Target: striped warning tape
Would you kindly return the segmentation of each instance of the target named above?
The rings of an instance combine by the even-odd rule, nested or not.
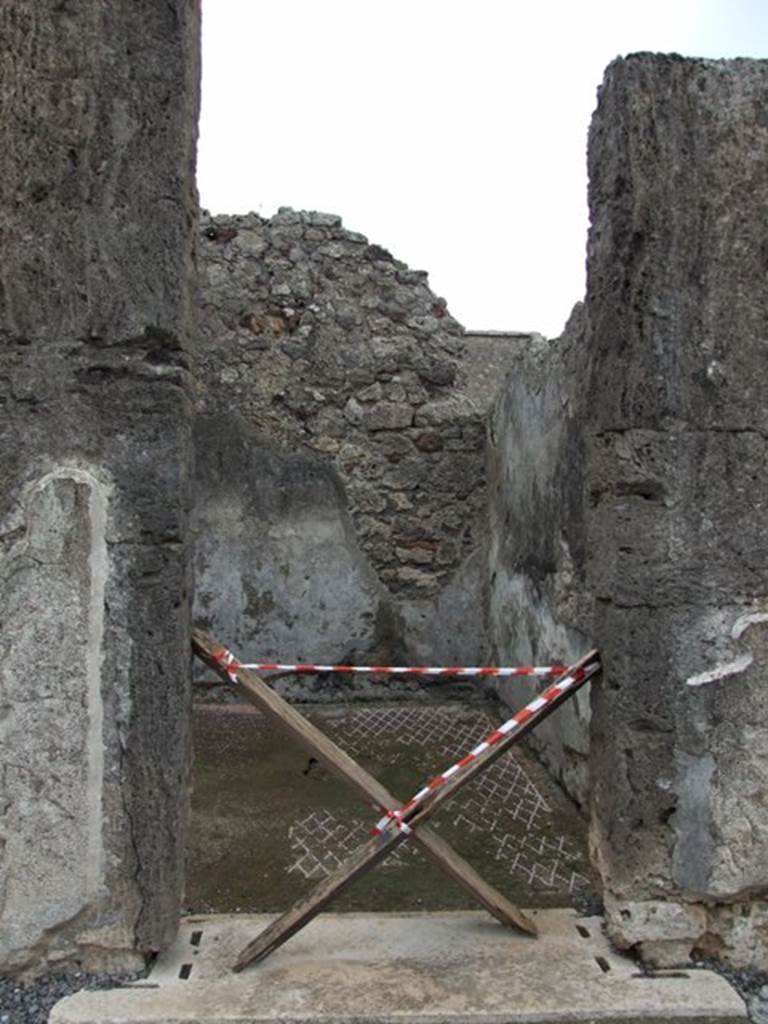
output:
[[[566,674],[491,733],[466,755],[446,770],[433,778],[405,804],[399,809],[381,808],[385,813],[370,832],[374,835],[379,836],[392,821],[397,828],[408,835],[412,830],[404,818],[437,789],[506,736],[518,729],[564,693],[580,684],[599,670],[599,661],[573,670],[563,669]],[[237,683],[238,670],[251,668],[252,666],[238,661],[226,647],[220,647],[213,651],[212,656],[222,667],[232,682]],[[555,667],[548,671],[556,671]]]
[[[219,647],[212,652],[213,659],[220,664],[232,682],[237,684],[237,673],[239,669],[246,667],[235,658],[231,651],[224,647]]]
[[[263,663],[242,663],[241,668],[259,671],[278,671],[300,673],[337,673],[342,674],[365,673],[376,673],[397,675],[454,676],[479,677],[544,677],[561,674],[567,671],[566,665],[541,666],[503,667],[468,667],[464,666],[446,667],[424,666],[388,666],[384,665],[372,666],[301,664]]]
[[[556,699],[597,672],[599,664],[595,663],[569,672],[560,679],[492,732],[470,752],[446,770],[433,778],[406,803],[397,810],[382,808],[386,812],[371,831],[371,835],[379,836],[392,821],[402,831],[411,832],[404,817],[452,777],[465,768],[504,737],[515,731],[531,718]]]
[[[502,677],[544,677],[562,674],[568,670],[566,665],[502,667],[470,667],[464,666],[446,667],[424,666],[377,666],[325,665],[304,663],[290,664],[265,662],[245,663],[237,661],[229,650],[223,647],[215,652],[214,656],[225,669],[233,682],[236,682],[236,673],[238,668],[261,671],[282,671],[300,673],[368,673],[426,675],[431,676]]]

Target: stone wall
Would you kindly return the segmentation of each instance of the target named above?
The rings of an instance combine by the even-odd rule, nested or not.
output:
[[[69,4],[16,0],[0,8],[0,136],[2,266],[0,272],[0,445],[4,477],[0,500],[0,955],[0,971],[40,970],[45,967],[122,968],[142,963],[142,954],[166,945],[175,932],[183,882],[189,722],[189,577],[187,525],[190,488],[192,399],[187,362],[193,303],[190,287],[196,213],[193,170],[197,90],[197,9],[188,0]]]
[[[768,819],[765,812],[768,705],[765,700],[768,621],[768,404],[764,387],[768,372],[765,221],[768,211],[768,62],[742,60],[717,62],[639,55],[608,68],[590,135],[590,232],[587,307],[592,406],[585,445],[590,504],[588,579],[596,600],[594,631],[606,656],[607,676],[593,703],[593,849],[604,880],[612,934],[623,946],[638,942],[653,955],[675,935],[680,953],[692,947],[763,968],[768,960]]]
[[[608,68],[590,138],[590,229],[588,295],[560,338],[467,336],[417,273],[328,215],[282,211],[269,222],[253,215],[203,220],[203,338],[194,355],[204,383],[193,387],[194,128],[197,105],[198,10],[189,2],[66,5],[16,0],[0,11],[2,232],[8,254],[0,271],[0,439],[5,479],[0,509],[0,970],[129,967],[173,938],[181,899],[188,784],[190,533],[194,403],[200,617],[238,641],[256,631],[262,656],[480,661],[567,658],[597,642],[606,670],[592,692],[591,744],[585,703],[575,703],[537,734],[541,751],[568,789],[591,805],[591,850],[604,882],[609,931],[616,942],[660,964],[683,961],[693,951],[760,968],[768,959],[767,748],[768,586],[766,359],[767,63],[635,55]],[[492,417],[486,474],[483,418],[508,369],[511,380]],[[517,705],[520,688],[501,691]]]
[[[583,434],[589,411],[586,393],[587,355],[583,306],[576,306],[560,339],[529,338],[514,355],[507,385],[492,409],[488,433],[489,543],[489,621],[494,661],[503,664],[547,664],[572,661],[587,651],[592,633],[592,602],[584,580]],[[530,735],[530,741],[571,796],[584,806],[588,798],[589,695],[587,687]],[[516,708],[537,691],[537,683],[523,679],[501,681],[497,691],[508,706]]]
[[[270,462],[242,464],[238,503],[245,515],[236,554],[231,529],[218,525],[206,469],[199,476],[198,615],[250,656],[339,660],[348,656],[473,661],[487,657],[486,607],[483,601],[485,524],[484,419],[512,351],[528,336],[468,336],[428,287],[425,272],[413,271],[361,235],[344,229],[338,216],[283,209],[269,221],[254,214],[203,219],[201,227],[202,328],[200,414],[212,421],[224,410],[238,414],[237,434],[271,450]],[[334,493],[335,541],[322,552],[306,498],[296,494],[305,546],[292,542],[290,561],[306,563],[306,587],[289,586],[282,520],[289,498],[278,516],[261,492],[275,493],[275,473],[286,482],[301,464],[318,484],[318,511],[323,521],[330,508],[322,494]],[[226,591],[214,566],[240,564],[244,591]],[[334,572],[332,548],[344,533],[349,545]],[[347,587],[339,568],[354,563]],[[209,435],[209,446],[226,446],[226,438]],[[358,587],[361,573],[369,579],[364,599]],[[335,609],[334,615],[322,614],[317,601]],[[268,536],[270,553],[255,538]],[[342,526],[345,506],[352,522]],[[276,572],[261,570],[269,562]]]
[[[287,449],[307,448],[327,455],[345,485],[361,545],[389,589],[434,593],[472,544],[473,530],[484,501],[482,462],[483,430],[475,409],[450,400],[464,345],[461,328],[426,284],[426,274],[412,271],[361,235],[344,230],[339,217],[283,210],[269,221],[253,215],[203,222],[202,303],[205,347],[203,377],[208,383],[207,410],[226,404],[242,410],[249,423]]]
[[[499,649],[537,659],[553,648],[574,653],[594,641],[604,655],[605,675],[593,688],[588,787],[584,772],[586,709],[578,708],[539,734],[549,761],[577,796],[589,795],[593,858],[603,878],[609,931],[616,942],[659,964],[684,962],[692,951],[763,969],[768,959],[768,840],[765,810],[768,707],[764,698],[768,652],[768,529],[762,511],[768,504],[768,407],[763,386],[768,371],[765,220],[768,209],[768,63],[744,60],[718,62],[638,55],[613,63],[606,73],[590,135],[590,228],[587,303],[557,343],[527,352],[494,416],[491,464],[492,556],[492,631]]]

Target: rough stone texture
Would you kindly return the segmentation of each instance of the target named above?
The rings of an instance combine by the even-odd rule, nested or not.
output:
[[[460,371],[460,378],[463,395],[480,413],[486,415],[503,389],[506,381],[516,373],[517,360],[524,352],[543,343],[544,339],[540,334],[532,333],[489,331],[483,332],[467,330],[464,335],[465,345]]]
[[[571,662],[589,649],[592,605],[584,582],[583,431],[588,409],[584,384],[587,370],[583,308],[576,306],[561,338],[550,342],[540,337],[529,340],[514,357],[509,382],[496,403],[490,419],[488,437],[490,630],[494,646],[493,660],[503,664]],[[587,687],[531,735],[531,741],[568,792],[583,805],[588,797],[589,695]],[[537,692],[537,684],[531,679],[502,680],[497,691],[509,706],[517,708]]]
[[[587,742],[588,709],[582,704],[557,715],[535,734],[543,756],[574,796],[591,801],[593,857],[603,877],[609,930],[613,940],[661,966],[685,961],[693,950],[745,967],[765,968],[768,958],[768,819],[766,815],[768,716],[763,695],[768,658],[768,466],[766,459],[766,248],[763,228],[768,210],[768,63],[751,61],[704,61],[637,54],[608,68],[590,138],[591,227],[587,302],[556,343],[535,342],[518,356],[509,383],[491,418],[489,454],[490,540],[490,629],[500,659],[544,661],[574,655],[595,641],[604,655],[605,677],[592,691],[591,744]],[[519,704],[521,685],[500,688],[509,704]]]
[[[0,220],[4,257],[0,275],[0,444],[4,481],[0,500],[0,971],[34,971],[52,967],[125,968],[169,941],[175,932],[182,888],[188,749],[189,580],[187,546],[191,406],[186,359],[192,307],[190,288],[195,218],[193,167],[197,87],[197,7],[188,1],[72,4],[15,0],[0,9],[0,138]]]
[[[212,628],[260,657],[340,661],[349,657],[481,663],[489,657],[483,550],[486,542],[484,419],[515,354],[531,336],[466,334],[428,287],[425,273],[411,270],[362,236],[344,229],[338,216],[284,209],[269,221],[254,215],[204,218],[201,226],[203,349],[199,413],[213,421],[224,408],[238,413],[237,436],[271,448],[269,458],[247,459],[240,469],[226,458],[203,453],[198,482],[199,523],[197,608]],[[290,539],[291,565],[305,564],[312,587],[292,585],[282,567],[288,536],[281,536],[272,555],[264,553],[263,537],[275,542],[280,517],[298,516],[304,527]],[[220,522],[221,496],[209,492],[219,457],[244,478],[235,486],[237,513]],[[294,475],[307,472],[318,482],[316,522],[306,496],[286,497]],[[323,520],[335,539],[321,550],[314,529]],[[223,586],[222,566],[242,581],[242,589]],[[272,594],[274,599],[250,604],[245,592]],[[266,580],[267,564],[276,569],[277,590]],[[273,495],[280,479],[281,501],[262,498],[262,489]],[[216,444],[225,452],[225,430]]]
[[[589,492],[587,578],[597,603],[593,631],[605,655],[606,679],[593,693],[593,850],[605,882],[612,937],[623,946],[636,945],[658,963],[666,960],[667,929],[648,935],[648,909],[662,899],[679,905],[688,926],[683,942],[742,965],[766,966],[768,949],[764,895],[768,882],[767,770],[768,728],[765,682],[768,665],[768,475],[765,382],[768,369],[765,224],[768,206],[768,62],[740,60],[718,62],[638,55],[612,64],[606,74],[590,136],[590,233],[587,314],[591,410],[584,453]]]
[[[285,448],[318,452],[335,469],[345,489],[361,547],[389,591],[420,599],[438,593],[478,542],[485,499],[483,419],[495,391],[484,383],[487,370],[465,344],[462,327],[449,315],[444,302],[429,290],[425,272],[413,271],[361,235],[344,229],[338,216],[282,210],[269,221],[254,215],[202,219],[202,325],[206,342],[203,364],[207,388],[201,405],[207,412],[226,406],[236,408],[254,428]]]

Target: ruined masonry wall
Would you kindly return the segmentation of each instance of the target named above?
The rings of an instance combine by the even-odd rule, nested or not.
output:
[[[284,209],[269,221],[256,216],[203,218],[200,230],[203,328],[196,434],[196,619],[222,635],[244,656],[255,659],[444,663],[487,662],[485,416],[517,353],[532,336],[466,334],[428,287],[425,273],[413,271],[361,235],[344,229],[338,216]],[[391,688],[357,679],[348,696],[391,695]],[[319,699],[314,682],[304,677],[291,688],[292,696]],[[416,685],[397,677],[401,695]]]
[[[182,895],[189,755],[189,534],[192,393],[187,357],[193,327],[192,262],[195,223],[194,154],[197,95],[198,9],[187,0],[63,4],[20,0],[0,6],[0,152],[2,264],[0,268],[0,456],[3,468],[0,517],[0,972],[132,968],[143,964],[143,955],[168,945],[175,933]]]
[[[342,481],[360,546],[389,592],[420,596],[435,595],[475,545],[485,499],[483,456],[485,402],[480,405],[462,392],[463,330],[428,287],[425,273],[413,271],[359,234],[344,229],[338,216],[283,210],[269,221],[253,215],[204,219],[201,229],[202,376],[207,384],[200,406],[207,414],[223,408],[236,409],[252,428],[285,450],[307,450],[331,465]]]

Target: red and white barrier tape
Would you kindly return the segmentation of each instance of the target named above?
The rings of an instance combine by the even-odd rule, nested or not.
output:
[[[446,770],[433,778],[405,804],[399,809],[381,808],[385,813],[370,832],[374,835],[381,835],[388,825],[394,821],[398,829],[407,835],[412,831],[404,817],[453,776],[465,768],[504,737],[520,728],[524,723],[558,697],[596,672],[599,666],[595,663],[575,670],[564,676],[493,731],[471,751]],[[248,669],[254,666],[239,662],[228,649],[222,647],[213,651],[213,657],[222,667],[232,682],[236,683],[238,669]],[[545,670],[507,669],[508,674],[522,675]],[[320,671],[320,666],[306,666],[307,671]],[[559,667],[555,666],[545,671],[554,673]],[[371,667],[367,671],[383,671]],[[345,666],[350,672],[354,667]],[[438,670],[444,672],[457,670]],[[276,668],[281,666],[269,665]]]
[[[506,667],[468,667],[464,666],[446,667],[424,666],[375,666],[325,665],[304,663],[290,664],[262,662],[264,663],[243,663],[236,660],[230,651],[222,647],[214,653],[214,657],[226,670],[232,681],[236,681],[236,672],[238,668],[261,671],[282,671],[300,673],[340,673],[344,674],[363,673],[402,674],[438,676],[497,677],[544,677],[561,674],[567,671],[567,665]]]
[[[237,683],[237,671],[245,666],[240,663],[228,649],[221,647],[212,652],[212,656],[222,667],[230,679],[232,683]]]
[[[262,671],[279,671],[299,673],[337,673],[342,674],[365,673],[376,673],[396,675],[454,676],[479,677],[544,677],[561,674],[567,671],[567,665],[507,667],[465,667],[405,666],[369,666],[265,663],[243,663],[241,667],[251,670]]]
[[[472,750],[445,771],[433,778],[405,804],[397,810],[381,808],[387,812],[376,824],[371,831],[372,835],[379,836],[393,820],[399,829],[410,832],[410,828],[404,820],[405,816],[452,777],[470,764],[504,737],[518,729],[535,714],[540,711],[558,697],[596,672],[599,667],[596,663],[583,668],[577,669],[560,679],[492,732]]]

